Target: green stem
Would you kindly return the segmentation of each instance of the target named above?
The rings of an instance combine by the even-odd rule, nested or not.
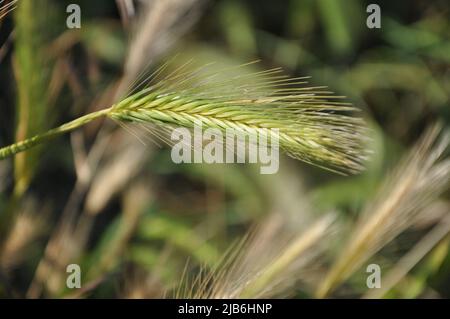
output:
[[[44,133],[36,135],[32,137],[14,144],[0,148],[0,161],[8,157],[16,154],[31,148],[35,146],[48,141],[53,138],[64,134],[80,127],[98,118],[106,115],[110,112],[110,108],[98,111],[86,115],[64,124],[56,128],[50,130]]]

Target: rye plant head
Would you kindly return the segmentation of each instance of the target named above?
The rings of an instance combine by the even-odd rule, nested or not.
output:
[[[279,147],[287,154],[296,159],[334,171],[342,173],[354,173],[362,170],[366,154],[364,147],[366,132],[363,120],[353,115],[355,108],[323,88],[306,86],[305,78],[290,78],[284,75],[279,68],[256,72],[240,72],[236,75],[236,67],[211,71],[211,64],[193,70],[189,67],[189,61],[168,73],[168,64],[163,65],[144,81],[140,82],[128,96],[107,109],[89,114],[48,132],[0,150],[0,159],[26,149],[52,137],[69,131],[87,123],[96,118],[106,116],[121,124],[128,123],[152,124],[164,129],[175,126],[193,128],[196,123],[201,122],[204,129],[215,128],[225,132],[229,128],[245,135],[256,135],[267,134],[267,129],[279,129]]]
[[[299,228],[303,228],[297,222],[283,215],[273,214],[254,229],[249,231],[243,239],[230,247],[217,264],[210,269],[202,269],[191,278],[185,274],[175,292],[175,298],[213,299],[220,298],[224,299],[275,298],[289,296],[295,283],[305,280],[307,269],[311,270],[323,252],[324,247],[323,243],[328,240],[336,227],[334,214],[327,215],[308,225],[304,230],[299,232]]]

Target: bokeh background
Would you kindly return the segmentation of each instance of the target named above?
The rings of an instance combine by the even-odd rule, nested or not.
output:
[[[313,297],[317,283],[340,253],[361,212],[399,160],[417,141],[427,127],[439,121],[448,129],[450,121],[450,7],[448,1],[375,1],[381,8],[381,29],[366,28],[366,6],[374,1],[338,0],[222,0],[212,1],[192,0],[114,1],[18,0],[16,9],[0,20],[0,146],[6,145],[92,111],[106,107],[124,95],[143,71],[153,69],[174,55],[201,64],[213,61],[230,67],[260,58],[259,69],[281,66],[291,76],[311,76],[310,85],[326,86],[358,107],[370,127],[372,155],[365,172],[354,176],[341,176],[282,156],[279,174],[264,176],[255,165],[175,165],[170,158],[170,148],[149,143],[145,146],[129,132],[108,121],[92,123],[80,130],[10,160],[0,162],[0,297],[127,297],[134,298],[171,296],[186,276],[213,269],[226,250],[256,224],[276,214],[297,220],[293,231],[303,232],[308,222],[330,212],[336,214],[339,226],[333,230],[333,239],[321,238],[320,256],[301,274],[286,273],[295,283],[285,294],[296,298]],[[398,298],[450,297],[450,238],[448,233],[434,245],[381,297]],[[415,225],[388,243],[369,260],[382,265],[383,273],[394,267],[450,210],[448,188],[438,200],[444,214]],[[367,292],[365,267],[359,267],[332,293],[332,297],[361,297]],[[82,288],[74,291],[66,287],[66,264],[78,263],[82,270]],[[81,29],[67,29],[66,24],[66,5],[77,2],[81,8]]]

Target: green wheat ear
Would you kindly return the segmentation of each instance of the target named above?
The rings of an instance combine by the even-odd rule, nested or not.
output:
[[[235,74],[236,68],[211,71],[211,64],[192,71],[186,63],[167,75],[162,76],[167,70],[167,64],[160,68],[150,78],[149,84],[107,109],[88,114],[47,132],[9,146],[0,149],[0,160],[82,126],[97,118],[106,116],[120,123],[130,122],[154,124],[163,128],[178,126],[190,128],[200,121],[204,128],[216,128],[225,132],[228,127],[248,135],[267,134],[267,129],[279,129],[279,147],[288,155],[299,160],[334,171],[342,173],[354,173],[363,169],[363,163],[367,154],[364,147],[366,129],[363,120],[350,114],[356,109],[347,103],[339,102],[340,97],[334,96],[322,87],[306,87],[304,78],[288,78],[278,68],[259,72]]]

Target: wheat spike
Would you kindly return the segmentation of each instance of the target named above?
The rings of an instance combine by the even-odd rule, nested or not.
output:
[[[177,126],[193,128],[196,122],[201,122],[204,128],[216,128],[224,131],[229,128],[246,135],[267,135],[268,129],[278,129],[280,148],[292,157],[339,173],[354,173],[363,169],[363,163],[367,155],[363,148],[366,130],[362,119],[349,115],[356,109],[346,103],[336,101],[341,97],[334,96],[320,87],[305,87],[304,78],[287,78],[280,69],[274,69],[235,76],[227,76],[230,69],[210,72],[206,66],[193,71],[186,70],[187,63],[160,79],[159,78],[168,65],[162,67],[154,73],[148,85],[127,97],[109,108],[84,116],[60,127],[7,147],[0,149],[0,160],[81,126],[97,118],[106,116],[116,121],[156,124],[162,126]]]

